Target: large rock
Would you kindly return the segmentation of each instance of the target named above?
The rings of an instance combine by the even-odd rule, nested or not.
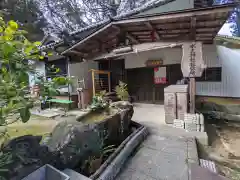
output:
[[[13,139],[3,144],[1,150],[3,154],[2,153],[0,162],[4,164],[1,168],[4,169],[8,169],[9,171],[4,174],[0,174],[2,175],[7,179],[15,180],[19,180],[26,176],[43,165],[49,163],[53,164],[54,165],[60,165],[59,156],[55,153],[53,153],[49,152],[47,147],[40,144],[40,142],[42,138],[41,136],[37,136],[27,135],[28,136],[24,136]]]
[[[103,152],[103,147],[110,145],[118,145],[130,134],[130,123],[133,113],[133,106],[127,102],[118,102],[111,105],[111,112],[115,112],[107,117],[107,118],[101,121],[89,124],[85,124],[81,122],[76,121],[76,118],[66,120],[59,123],[55,128],[46,142],[42,142],[42,136],[24,136],[16,138],[4,144],[1,149],[4,155],[10,154],[11,158],[7,160],[12,161],[2,167],[10,170],[4,174],[5,179],[17,180],[21,180],[21,179],[40,167],[46,164],[50,164],[59,169],[63,169],[67,168],[74,169],[78,168],[81,171],[84,167],[84,163],[93,157],[99,158]],[[1,164],[3,160],[0,155]],[[78,120],[82,119],[78,116]],[[86,114],[82,115],[86,117]]]
[[[82,163],[86,161],[91,156],[97,157],[101,155],[104,146],[113,145],[117,145],[121,143],[128,135],[130,131],[130,123],[133,113],[133,107],[130,103],[120,102],[111,107],[116,113],[110,115],[104,120],[89,124],[85,124],[77,121],[75,119],[71,120],[67,120],[60,123],[56,126],[52,133],[52,135],[47,145],[51,152],[58,152],[61,154],[61,158],[62,162],[66,168],[76,168],[76,166],[81,167]],[[86,114],[81,117],[78,117],[78,120],[81,121],[82,118],[88,114]]]
[[[103,141],[102,143],[99,133],[95,124],[85,125],[80,122],[78,122],[74,120],[67,120],[58,124],[53,131],[50,139],[47,144],[51,152],[59,152],[61,155],[61,160],[64,165],[65,168],[74,168],[81,162],[83,162],[93,155],[98,155],[100,152],[102,145]]]

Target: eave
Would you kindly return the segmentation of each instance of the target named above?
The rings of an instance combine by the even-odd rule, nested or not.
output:
[[[204,43],[212,43],[214,39],[218,32],[229,16],[231,11],[237,5],[233,4],[227,4],[229,5],[213,6],[215,7],[186,10],[168,13],[160,14],[155,14],[141,17],[133,18],[128,18],[117,21],[113,21],[103,27],[85,38],[71,47],[64,51],[62,54],[65,55],[71,54],[73,52],[78,52],[81,57],[87,59],[100,54],[108,52],[117,47],[118,40],[118,35],[125,33],[126,38],[130,40],[131,44],[138,44],[150,42],[189,41],[200,41]],[[152,38],[152,33],[154,32],[155,39]]]

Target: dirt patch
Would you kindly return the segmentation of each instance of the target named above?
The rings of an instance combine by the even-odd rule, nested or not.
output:
[[[219,173],[231,179],[235,180],[239,180],[240,178],[240,125],[239,123],[235,123],[225,122],[223,121],[217,124],[208,124],[206,129],[208,133],[210,142],[210,146],[206,147],[199,147],[199,152],[200,158],[207,159],[214,161],[216,163]]]

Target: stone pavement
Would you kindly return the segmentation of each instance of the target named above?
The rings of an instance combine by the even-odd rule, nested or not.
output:
[[[158,105],[138,104],[135,106],[133,120],[145,125],[145,126],[149,128],[150,134],[147,138],[141,145],[133,156],[129,159],[124,168],[119,174],[116,180],[190,180],[189,167],[190,169],[190,163],[195,163],[199,164],[196,142],[194,137],[189,136],[186,132],[179,129],[174,128],[165,124],[164,113],[164,109],[163,105]]]
[[[165,118],[164,105],[152,104],[146,104],[138,103],[134,103],[134,113],[132,118],[133,120],[138,122],[142,124],[151,124],[155,126],[164,125],[165,123]]]
[[[164,135],[158,135],[152,134],[146,139],[136,152],[136,154],[132,156],[126,164],[126,165],[120,174],[117,178],[117,180],[189,180],[189,169],[190,163],[198,163],[198,157],[196,143],[194,138],[179,137]]]

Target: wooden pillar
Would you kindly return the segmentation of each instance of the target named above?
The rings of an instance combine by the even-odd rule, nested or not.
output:
[[[110,72],[106,73],[108,74],[108,80],[109,88],[109,92],[111,92],[111,77]]]
[[[189,87],[190,101],[190,113],[195,113],[195,102],[196,90],[196,86],[195,77],[191,77],[190,80]]]
[[[95,83],[94,74],[94,70],[91,71],[92,77],[92,82],[93,92],[93,96],[97,95],[96,94],[95,89]]]

